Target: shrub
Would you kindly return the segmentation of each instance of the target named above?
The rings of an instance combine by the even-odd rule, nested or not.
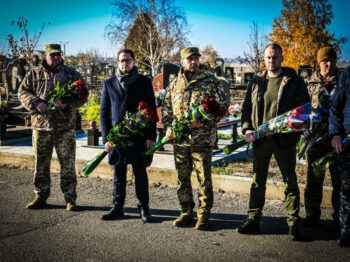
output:
[[[99,121],[100,119],[100,97],[96,95],[91,95],[90,97],[89,95],[88,101],[79,109],[79,113],[80,113],[83,119],[90,121],[95,120],[95,121]]]
[[[96,120],[94,121],[99,121],[100,119],[100,105],[92,105],[88,107],[86,111],[86,115],[85,119],[89,121]]]

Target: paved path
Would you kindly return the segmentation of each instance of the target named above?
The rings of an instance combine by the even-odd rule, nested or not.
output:
[[[87,138],[86,133],[78,135],[77,133],[76,148],[76,158],[80,160],[90,160],[97,154],[101,153],[104,145],[100,144],[101,148],[87,147]],[[167,144],[165,147],[166,151],[154,154],[153,161],[151,167],[166,169],[175,170],[174,158],[171,144]],[[18,154],[33,155],[33,151],[31,141],[31,137],[27,137],[27,141],[18,143],[17,144],[0,146],[0,152],[13,153]],[[231,141],[227,139],[221,139],[218,144],[219,148],[221,149],[227,144]],[[214,154],[213,161],[222,159],[226,156],[222,153],[223,154]],[[231,132],[226,127],[222,132]],[[102,161],[107,162],[107,157]],[[55,149],[53,155],[56,156]],[[101,137],[100,142],[101,144]],[[0,162],[1,165],[1,159]]]
[[[350,249],[340,248],[336,245],[336,237],[331,228],[331,209],[323,209],[323,226],[314,230],[303,229],[304,240],[300,242],[292,242],[287,235],[288,229],[285,222],[284,202],[280,201],[266,201],[261,235],[242,235],[234,231],[246,218],[247,197],[230,194],[215,193],[215,198],[210,230],[205,232],[197,231],[192,227],[186,228],[173,228],[172,222],[178,214],[178,203],[175,189],[165,187],[160,184],[150,186],[151,211],[154,216],[154,223],[142,224],[137,213],[134,187],[130,182],[127,187],[127,200],[125,206],[126,217],[122,220],[108,221],[100,221],[100,216],[109,209],[111,201],[112,182],[107,180],[78,178],[78,198],[77,202],[80,206],[80,212],[66,212],[62,194],[59,188],[59,178],[57,174],[52,174],[52,193],[48,201],[49,208],[41,210],[26,210],[24,205],[33,198],[32,171],[4,167],[0,167],[0,261],[197,261],[350,261]]]

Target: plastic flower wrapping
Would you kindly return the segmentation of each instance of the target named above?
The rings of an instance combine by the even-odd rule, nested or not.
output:
[[[297,107],[270,120],[259,126],[254,133],[254,138],[258,140],[267,136],[280,133],[285,133],[298,132],[306,129],[310,127],[311,121],[315,127],[318,123],[322,122],[322,116],[317,110],[313,110],[310,102],[298,107]],[[223,148],[224,154],[229,154],[248,143],[244,139],[238,141]]]

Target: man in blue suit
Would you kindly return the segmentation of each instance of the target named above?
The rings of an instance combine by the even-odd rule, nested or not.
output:
[[[131,164],[133,169],[135,180],[136,194],[139,201],[138,206],[140,213],[143,222],[150,222],[152,218],[149,211],[149,202],[148,181],[146,167],[149,166],[151,161],[145,155],[145,151],[154,145],[156,137],[156,125],[153,124],[145,130],[143,135],[136,135],[132,137],[135,146],[125,149],[115,149],[111,143],[107,140],[107,136],[111,128],[123,120],[126,111],[136,113],[138,109],[138,103],[142,101],[150,105],[156,111],[155,99],[152,84],[150,79],[144,76],[138,74],[138,69],[136,65],[133,51],[129,49],[121,49],[118,54],[118,67],[116,75],[104,81],[101,100],[100,114],[102,138],[106,149],[109,153],[109,164],[113,165],[115,170],[114,175],[113,208],[107,213],[102,216],[101,219],[108,220],[119,218],[124,216],[123,207],[125,201],[127,164]]]

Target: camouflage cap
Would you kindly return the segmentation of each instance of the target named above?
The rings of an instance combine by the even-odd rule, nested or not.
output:
[[[199,49],[196,47],[186,47],[188,48],[183,48],[180,53],[182,59],[187,58],[192,55],[197,54],[195,55],[201,56]]]
[[[61,49],[61,45],[59,44],[46,44],[45,47],[46,53],[50,53],[48,54],[54,53],[58,53],[58,52],[62,53],[63,51]]]

